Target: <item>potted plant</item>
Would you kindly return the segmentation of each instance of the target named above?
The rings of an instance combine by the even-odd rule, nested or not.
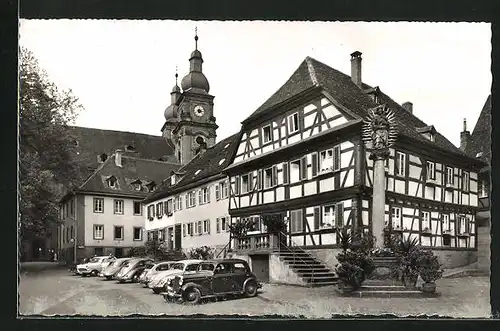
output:
[[[415,287],[417,282],[418,276],[417,260],[421,253],[421,249],[418,243],[418,239],[414,238],[407,237],[398,240],[394,247],[395,254],[399,259],[399,269],[400,277],[405,287]]]
[[[363,280],[363,270],[359,266],[352,264],[348,262],[342,262],[337,265],[335,270],[339,279],[338,285],[338,289],[343,293],[349,293],[353,291],[360,286]]]
[[[420,256],[417,258],[418,272],[424,282],[422,285],[422,291],[427,293],[431,293],[435,292],[436,288],[435,280],[442,278],[443,271],[439,262],[436,256],[429,250],[421,252]]]

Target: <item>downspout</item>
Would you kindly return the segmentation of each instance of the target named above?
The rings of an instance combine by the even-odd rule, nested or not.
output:
[[[78,216],[77,210],[78,206],[76,198],[76,194],[74,197],[75,201],[74,215],[75,231],[74,250],[74,263],[76,267],[77,257],[77,245],[78,231],[77,214]]]

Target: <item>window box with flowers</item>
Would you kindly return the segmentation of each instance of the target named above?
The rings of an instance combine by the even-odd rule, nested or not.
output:
[[[468,233],[458,233],[457,236],[459,237],[466,238],[470,236],[470,234]]]
[[[421,235],[426,236],[431,236],[432,234],[432,232],[430,228],[427,227],[425,228],[421,231]]]

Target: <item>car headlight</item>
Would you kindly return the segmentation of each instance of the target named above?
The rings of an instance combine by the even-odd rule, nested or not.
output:
[[[179,285],[182,285],[183,283],[183,278],[179,278],[179,282],[178,280]]]

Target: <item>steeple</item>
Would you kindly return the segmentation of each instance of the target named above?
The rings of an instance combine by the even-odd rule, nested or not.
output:
[[[208,81],[202,71],[203,58],[201,53],[198,49],[198,42],[199,38],[197,32],[197,28],[195,28],[195,50],[191,54],[189,61],[190,63],[190,72],[183,78],[181,82],[181,86],[183,91],[189,91],[196,92],[204,94],[208,93],[210,88]]]
[[[164,116],[166,121],[177,121],[177,110],[178,106],[176,104],[181,95],[181,90],[179,87],[177,82],[178,78],[177,68],[176,66],[175,81],[175,85],[172,89],[171,94],[171,104],[165,109]]]

